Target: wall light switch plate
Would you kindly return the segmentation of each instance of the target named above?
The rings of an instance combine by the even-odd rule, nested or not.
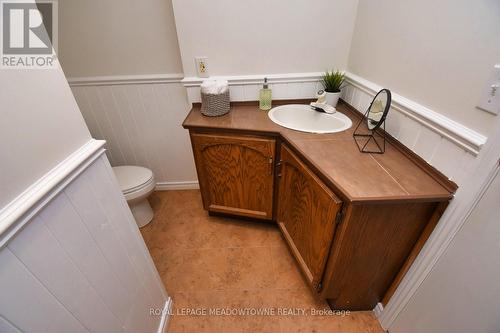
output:
[[[195,57],[195,62],[198,76],[201,77],[207,77],[209,76],[208,71],[208,64],[207,62],[208,58],[206,57]]]
[[[494,70],[488,82],[483,91],[481,99],[477,107],[482,110],[498,115],[500,111],[500,65],[495,65]]]

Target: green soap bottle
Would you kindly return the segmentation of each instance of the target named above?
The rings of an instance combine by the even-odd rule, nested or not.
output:
[[[267,110],[271,109],[272,105],[272,93],[271,89],[268,88],[267,78],[265,78],[264,81],[263,87],[260,91],[259,96],[259,109],[268,111]]]

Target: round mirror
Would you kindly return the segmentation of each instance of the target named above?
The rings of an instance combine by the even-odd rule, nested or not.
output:
[[[367,126],[369,130],[374,130],[378,128],[384,121],[386,117],[390,107],[391,101],[391,92],[387,89],[381,89],[377,94],[372,101],[369,107],[367,114]]]

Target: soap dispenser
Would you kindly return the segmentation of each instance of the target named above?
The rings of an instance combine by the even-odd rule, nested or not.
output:
[[[272,92],[270,88],[269,90],[267,79],[265,77],[263,87],[260,91],[259,98],[259,109],[268,111],[267,110],[271,109],[272,97]]]

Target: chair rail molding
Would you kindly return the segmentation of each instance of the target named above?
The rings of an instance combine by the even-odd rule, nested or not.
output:
[[[138,139],[138,132],[145,128],[165,126],[168,118],[174,117],[180,122],[189,106],[185,98],[190,102],[200,102],[200,86],[204,79],[197,77],[189,77],[183,78],[183,74],[163,74],[69,78],[73,92],[94,137],[107,139],[108,156],[112,165],[129,164],[140,164],[151,168],[161,183],[167,182],[172,184],[158,184],[158,189],[195,188],[195,185],[175,184],[179,182],[194,180],[194,169],[187,155],[182,155],[182,164],[189,167],[191,174],[175,172],[161,163],[153,148],[161,143],[154,143],[150,134]],[[456,165],[470,166],[487,140],[485,136],[416,102],[394,92],[392,107],[386,122],[386,131],[393,136],[459,185],[467,172],[464,168],[458,169]],[[231,101],[254,101],[258,99],[263,80],[267,76],[274,100],[287,99],[314,98],[318,90],[322,89],[321,80],[322,72],[310,72],[306,73],[265,74],[233,76],[217,76],[211,77],[228,79]],[[367,108],[373,97],[382,87],[354,74],[346,72],[345,86],[342,90],[342,99],[361,112]],[[162,135],[161,145],[170,147],[171,139],[164,139]],[[183,135],[172,128],[170,132],[180,138]],[[187,148],[187,139],[183,137],[183,143]],[[138,147],[151,147],[141,151]]]
[[[240,85],[263,84],[264,78],[268,78],[268,83],[284,83],[307,82],[316,82],[320,81],[322,74],[321,72],[311,72],[307,73],[297,73],[275,74],[271,74],[267,75],[263,74],[253,75],[220,76],[213,76],[208,78],[212,79],[216,79],[218,78],[227,80],[230,85]],[[185,87],[199,87],[206,78],[194,77],[186,77],[181,81]]]
[[[87,77],[70,77],[66,79],[71,87],[88,86],[111,85],[136,84],[147,84],[170,83],[180,83],[184,76],[182,73],[171,73],[167,74],[158,74],[136,75],[103,76]]]
[[[487,141],[487,137],[449,118],[405,97],[393,92],[392,95],[392,108],[397,111],[415,120],[435,132],[447,138],[476,156],[482,147]],[[346,83],[368,94],[369,96],[374,97],[383,87],[354,74],[346,72]]]
[[[77,150],[57,165],[29,187],[3,208],[0,211],[0,249],[28,222],[60,192],[74,179],[81,173],[100,156],[104,153],[105,140],[99,140],[91,139]]]
[[[266,76],[273,93],[273,99],[315,98],[317,90],[322,89],[321,80],[322,72],[308,72],[302,73],[272,74],[220,76],[209,77],[214,79],[219,78],[227,80],[230,87],[231,101],[247,101],[258,100],[258,92]],[[432,131],[447,139],[476,156],[488,138],[459,123],[397,93],[392,93],[392,106],[394,110],[423,125]],[[352,100],[362,94],[356,94],[353,90],[359,90],[371,99],[383,87],[350,72],[346,72],[346,86],[343,90],[342,98],[362,112],[364,111],[360,106],[365,106],[366,101],[352,104]],[[199,88],[205,78],[193,77],[186,77],[180,81],[187,89],[190,103],[201,102]]]
[[[256,100],[261,84],[266,76],[273,91],[273,98],[278,99],[305,98],[314,98],[317,90],[321,89],[321,72],[302,73],[269,74],[222,76],[214,76],[210,78],[222,78],[228,80],[231,91],[231,99],[235,101],[245,101]],[[393,92],[392,99],[392,105],[393,109],[422,124],[438,134],[447,138],[476,156],[487,140],[487,137],[410,99]],[[188,89],[188,97],[190,102],[200,102],[199,87],[205,78],[193,77],[186,77],[182,73],[130,75],[116,76],[74,77],[67,78],[71,87],[109,85],[142,84],[169,83],[181,83]],[[373,97],[383,87],[375,83],[349,72],[346,72],[346,83],[351,86]],[[349,99],[349,95],[344,92],[342,97]]]
[[[0,236],[0,263],[2,267],[0,293],[8,302],[0,302],[0,321],[7,321],[19,331],[28,332],[34,327],[43,331],[66,332],[139,332],[156,333],[165,331],[170,315],[171,302],[148,250],[104,152],[104,141],[90,140],[68,156],[20,195],[2,213],[2,227],[4,231]],[[24,315],[28,307],[34,315]]]

